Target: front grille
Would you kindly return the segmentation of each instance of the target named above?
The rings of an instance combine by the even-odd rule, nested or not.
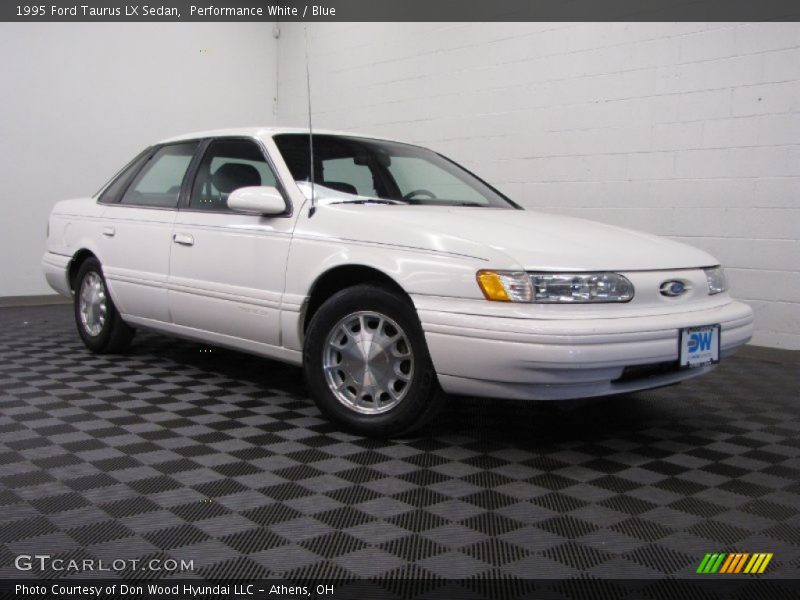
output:
[[[621,376],[613,382],[625,382],[638,380],[666,374],[673,373],[679,370],[679,365],[678,361],[668,361],[666,362],[653,363],[638,365],[632,365],[624,368]]]

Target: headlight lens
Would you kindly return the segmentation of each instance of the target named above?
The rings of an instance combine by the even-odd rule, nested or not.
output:
[[[707,278],[709,289],[709,294],[712,295],[724,292],[727,290],[727,281],[725,276],[724,269],[720,266],[704,269]]]
[[[492,301],[536,303],[592,303],[627,302],[634,297],[634,288],[630,281],[623,276],[615,273],[545,273],[531,274],[523,272],[482,270],[477,273],[477,281],[485,297]]]
[[[534,303],[594,303],[627,302],[634,297],[634,288],[631,282],[624,276],[614,273],[544,273],[530,275],[534,290]]]

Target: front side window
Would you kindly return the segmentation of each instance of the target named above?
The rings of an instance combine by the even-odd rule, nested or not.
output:
[[[375,199],[404,204],[517,208],[514,204],[488,185],[455,163],[428,149],[407,144],[356,137],[319,134],[313,136],[314,152],[314,184],[340,193],[335,198],[341,202]],[[308,182],[312,179],[308,134],[278,134],[273,139],[296,182]]]
[[[163,146],[157,150],[134,179],[123,196],[120,204],[164,208],[176,208],[184,179],[199,142],[185,142]]]
[[[251,140],[222,140],[213,141],[206,151],[197,173],[190,198],[189,210],[228,211],[227,200],[231,192],[242,187],[257,186],[277,186],[276,177],[258,145]]]

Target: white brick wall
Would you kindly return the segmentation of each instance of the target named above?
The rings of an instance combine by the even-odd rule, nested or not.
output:
[[[375,133],[429,145],[475,170],[524,205],[558,213],[573,214],[670,236],[710,251],[726,265],[734,294],[750,302],[757,311],[756,344],[800,350],[800,23],[660,23],[648,24],[469,23],[365,24],[309,24],[308,30],[315,126]],[[278,119],[285,125],[306,125],[304,25],[283,23],[279,44]]]
[[[44,278],[40,263],[44,248],[48,213],[58,200],[92,194],[134,155],[159,139],[201,129],[272,122],[277,84],[276,64],[277,44],[266,23],[0,23],[0,55],[9,57],[0,64],[0,244],[0,296],[53,294]]]

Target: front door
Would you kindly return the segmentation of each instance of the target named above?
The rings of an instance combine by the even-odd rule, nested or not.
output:
[[[247,215],[229,211],[226,198],[237,188],[249,186],[277,186],[276,178],[258,143],[251,139],[235,138],[221,138],[210,143],[198,168],[187,206],[179,211],[173,226],[169,286],[169,305],[174,324],[225,335],[233,338],[280,346],[280,308],[284,285],[286,261],[291,237],[293,219],[282,216]]]

